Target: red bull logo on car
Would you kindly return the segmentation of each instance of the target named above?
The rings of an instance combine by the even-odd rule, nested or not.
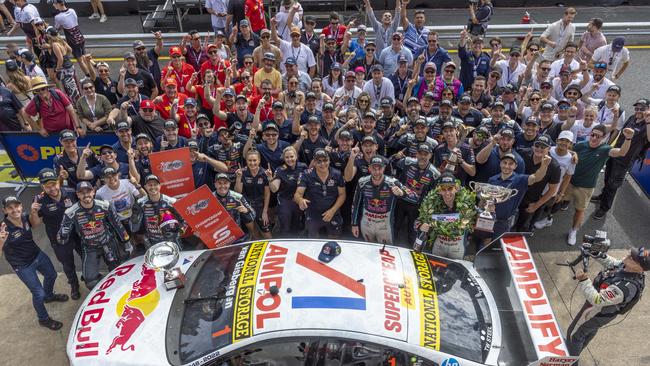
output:
[[[125,293],[118,301],[116,311],[119,318],[114,326],[118,329],[118,334],[114,337],[112,342],[106,351],[106,355],[110,353],[117,347],[122,351],[135,351],[135,344],[128,344],[131,338],[145,320],[157,307],[160,299],[160,294],[157,288],[156,274],[156,270],[147,267],[142,264],[141,274],[141,278],[133,282],[131,290]]]

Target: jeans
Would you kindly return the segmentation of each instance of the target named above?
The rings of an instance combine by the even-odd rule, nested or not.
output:
[[[15,271],[19,279],[25,284],[32,294],[32,302],[37,314],[39,320],[44,321],[50,318],[44,304],[45,299],[53,296],[53,289],[57,274],[50,259],[44,252],[40,251],[37,257],[31,264],[16,268]],[[43,283],[40,282],[37,272],[40,272],[44,277]]]

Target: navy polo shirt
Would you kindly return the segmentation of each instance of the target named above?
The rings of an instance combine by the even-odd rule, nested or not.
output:
[[[329,141],[319,134],[316,140],[312,141],[309,137],[302,142],[299,153],[300,161],[307,163],[311,162],[313,158],[314,152],[318,149],[324,149],[329,143]]]
[[[278,198],[286,200],[292,200],[297,187],[299,177],[302,172],[307,169],[307,165],[301,162],[297,162],[295,167],[293,169],[287,166],[282,166],[278,168],[275,172],[275,179],[279,179],[281,182],[278,193]]]
[[[495,145],[487,161],[483,164],[478,166],[477,172],[476,176],[474,180],[481,182],[485,182],[491,177],[497,174],[500,174],[500,156],[498,151],[499,147]],[[525,163],[523,159],[515,150],[511,150],[511,152],[515,157],[517,164],[515,171],[516,173],[523,174],[525,173]]]
[[[264,202],[264,193],[265,189],[269,184],[268,179],[265,173],[265,170],[260,167],[256,175],[253,175],[251,171],[247,168],[244,169],[242,173],[242,193],[252,206],[262,206]],[[261,212],[256,213],[261,215]]]
[[[119,162],[118,174],[120,179],[129,179],[129,168],[128,164],[123,163]],[[102,175],[102,170],[106,167],[104,166],[106,165],[102,164],[94,167],[90,169],[90,171],[93,175],[94,176],[93,180],[101,179]]]
[[[466,47],[458,46],[458,55],[461,61],[459,78],[466,90],[470,89],[475,77],[481,75],[487,78],[490,70],[490,57],[486,52],[481,52],[477,58],[471,50],[468,51]]]
[[[194,183],[195,188],[198,188],[205,184],[211,187],[213,179],[213,171],[211,167],[207,162],[196,161],[192,163],[192,168]]]
[[[72,206],[78,200],[74,189],[61,187],[61,198],[58,202],[44,192],[39,193],[33,200],[41,204],[41,208],[38,212],[38,216],[42,218],[48,238],[50,239],[52,245],[56,245],[56,236],[60,228],[65,210]]]
[[[127,149],[124,148],[120,142],[121,141],[117,141],[116,143],[112,145],[113,149],[115,152],[117,156],[117,161],[128,164],[128,156]],[[135,149],[135,144],[131,147]]]
[[[262,158],[260,167],[267,170],[269,163],[271,166],[271,170],[273,171],[283,164],[282,155],[283,150],[290,145],[289,143],[281,140],[278,140],[275,150],[271,150],[266,143],[257,144],[256,148],[259,152]]]
[[[186,147],[187,145],[187,140],[186,138],[182,136],[178,136],[177,139],[177,144],[174,146],[169,146],[164,150],[169,150]],[[154,152],[158,152],[161,151],[161,143],[162,139],[166,136],[162,134],[155,139],[153,149]]]
[[[304,187],[305,191],[303,197],[310,201],[307,211],[307,216],[320,218],[321,214],[332,207],[336,201],[339,195],[338,189],[345,187],[345,182],[340,172],[330,166],[327,179],[323,182],[318,176],[314,168],[306,170],[300,177],[298,181],[298,187]]]
[[[488,183],[499,186],[517,190],[517,194],[506,201],[502,203],[496,204],[495,208],[496,220],[506,220],[510,217],[515,214],[528,188],[528,179],[529,175],[525,174],[513,173],[510,177],[504,180],[502,179],[501,174],[497,174],[489,179]]]
[[[30,225],[27,214],[23,213],[22,219],[23,227],[17,227],[6,218],[2,221],[6,224],[6,231],[9,233],[6,241],[2,248],[5,257],[10,265],[15,269],[30,265],[40,253],[40,249],[34,241]]]

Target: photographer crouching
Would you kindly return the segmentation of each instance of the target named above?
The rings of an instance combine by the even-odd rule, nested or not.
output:
[[[629,312],[639,300],[644,288],[645,275],[644,271],[650,270],[650,251],[642,247],[630,249],[630,254],[621,260],[605,254],[609,246],[609,241],[606,237],[606,233],[597,231],[596,237],[586,236],[581,249],[582,253],[580,257],[586,270],[587,257],[592,257],[605,268],[591,283],[585,270],[579,269],[575,271],[575,279],[579,281],[579,286],[586,299],[585,303],[570,325],[567,331],[567,346],[571,355],[578,356],[581,352],[595,336],[600,328],[613,320],[617,315]]]
[[[492,15],[493,9],[491,2],[491,0],[469,0],[469,8],[470,18],[467,27],[468,32],[474,37],[482,36],[486,33],[489,21]]]

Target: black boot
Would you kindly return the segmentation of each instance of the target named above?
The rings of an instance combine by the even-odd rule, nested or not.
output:
[[[80,299],[81,294],[80,296],[79,284],[77,283],[78,284],[71,285],[71,296],[70,296],[72,300],[76,300]]]

